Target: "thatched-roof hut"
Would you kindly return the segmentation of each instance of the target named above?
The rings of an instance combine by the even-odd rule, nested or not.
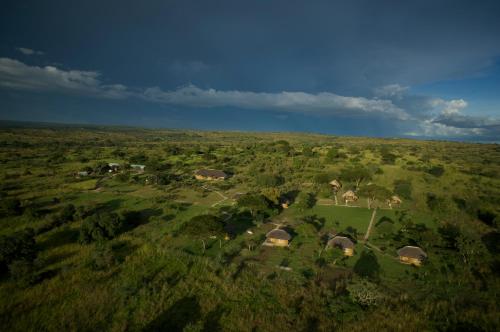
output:
[[[272,230],[266,234],[266,240],[264,244],[270,246],[279,246],[284,247],[289,245],[289,240],[291,239],[291,235],[284,230],[282,229],[277,228]]]
[[[347,204],[349,202],[354,202],[358,200],[358,196],[351,190],[348,191],[342,195],[342,199],[343,198],[345,203]]]
[[[395,196],[391,196],[387,201],[388,204],[391,209],[393,205],[400,205],[402,202],[401,198],[397,197],[399,196],[393,195]]]
[[[343,251],[345,256],[353,256],[354,252],[354,246],[355,246],[352,240],[347,237],[341,236],[336,236],[334,237],[328,241],[327,246],[330,247],[334,247],[339,248]]]
[[[342,187],[342,186],[341,182],[335,179],[328,183],[333,187],[331,188],[337,191],[341,189]]]
[[[223,180],[228,178],[228,174],[220,170],[204,169],[200,169],[202,170],[197,170],[195,173],[195,178],[199,180]]]
[[[427,257],[427,255],[420,247],[414,246],[405,246],[397,251],[399,258],[401,263],[414,265],[416,266],[420,266]]]

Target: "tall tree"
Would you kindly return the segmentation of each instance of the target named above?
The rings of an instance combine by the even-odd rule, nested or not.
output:
[[[206,244],[205,240],[210,237],[214,236],[219,238],[223,236],[225,232],[224,227],[224,223],[221,219],[216,216],[212,215],[200,215],[194,217],[189,221],[185,223],[182,229],[181,228],[182,233],[186,234],[201,241],[203,245],[203,251],[207,250],[206,249]]]
[[[372,175],[370,171],[366,168],[358,165],[359,166],[350,167],[342,169],[341,172],[340,176],[342,181],[346,181],[355,183],[356,187],[356,189],[358,189],[362,181],[366,181],[371,179]]]
[[[391,192],[387,189],[384,187],[374,184],[367,184],[369,185],[362,186],[357,192],[359,195],[367,197],[368,209],[370,209],[373,202],[377,199],[384,201],[385,200],[391,196]]]

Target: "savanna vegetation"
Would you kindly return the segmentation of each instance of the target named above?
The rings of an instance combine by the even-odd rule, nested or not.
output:
[[[0,128],[0,326],[2,331],[390,331],[498,331],[500,327],[498,296],[500,289],[500,146],[492,144],[472,144],[436,141],[342,137],[302,134],[208,132],[94,127]],[[429,255],[421,267],[399,263],[396,250],[407,245],[419,246]],[[262,247],[266,233],[280,224],[292,237],[289,248]],[[354,257],[343,256],[340,250],[325,247],[332,233],[346,235],[355,242]],[[219,181],[197,181],[192,175],[200,168],[223,170],[230,178]],[[360,198],[344,207],[341,194],[352,189]],[[403,202],[389,208],[386,201],[396,194]],[[337,178],[344,186],[336,193],[328,183]],[[119,169],[112,169],[109,163],[119,163]],[[136,164],[145,165],[144,171],[137,169]],[[371,217],[374,223],[367,235]]]

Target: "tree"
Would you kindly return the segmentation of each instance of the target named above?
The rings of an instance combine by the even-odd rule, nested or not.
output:
[[[358,189],[361,182],[367,180],[371,180],[372,176],[369,170],[366,168],[362,166],[355,166],[353,167],[345,168],[341,170],[341,172],[340,176],[343,181],[346,180],[344,181],[352,182],[356,184],[356,189]]]
[[[378,233],[381,233],[383,237],[387,237],[391,235],[392,235],[394,228],[394,223],[388,219],[389,220],[385,220],[377,224],[376,226]]]
[[[383,201],[391,197],[391,192],[385,188],[375,184],[369,184],[364,186],[363,186],[359,189],[358,193],[359,195],[367,197],[368,203],[368,209],[370,209],[371,208],[371,204],[378,198],[378,199]]]
[[[355,273],[363,277],[367,277],[373,279],[377,279],[379,275],[380,270],[380,266],[376,257],[374,253],[371,251],[364,250],[361,254],[359,259],[355,264],[353,269]]]
[[[248,194],[243,196],[238,199],[238,204],[239,206],[244,208],[248,208],[253,216],[255,217],[259,211],[269,211],[270,207],[268,202],[264,196],[263,195],[253,194]]]
[[[33,229],[29,228],[22,231],[17,232],[9,236],[0,236],[0,270],[5,270],[5,268],[15,261],[22,261],[33,262],[37,256],[37,252]]]
[[[381,160],[383,164],[394,165],[397,157],[396,155],[392,153],[387,151],[383,151],[381,154]]]
[[[80,242],[86,244],[95,241],[100,241],[113,238],[119,233],[122,227],[122,223],[119,217],[116,213],[97,213],[86,218],[83,222],[80,229]]]
[[[279,188],[275,187],[270,187],[272,188],[266,188],[261,191],[263,196],[264,196],[271,202],[276,205],[277,205],[280,203],[280,199],[282,194],[282,192]]]
[[[129,158],[129,162],[132,164],[144,164],[147,162],[148,158],[143,152],[141,152],[134,155]]]
[[[206,247],[205,240],[206,238],[212,236],[217,236],[221,237],[225,234],[224,223],[221,219],[216,216],[212,215],[199,215],[194,217],[189,221],[184,224],[181,230],[182,233],[201,240],[203,244],[203,250],[204,252]]]
[[[428,173],[437,177],[441,177],[444,173],[445,170],[444,170],[443,166],[437,165],[439,166],[434,166],[428,169],[427,172]]]
[[[270,187],[275,187],[280,185],[284,183],[284,179],[280,176],[272,174],[259,174],[256,179],[256,181],[259,186]]]
[[[324,172],[322,173],[318,173],[314,175],[313,181],[318,184],[327,184],[331,181],[334,176],[334,175]]]
[[[297,206],[299,210],[303,211],[307,209],[311,209],[316,203],[316,199],[314,193],[308,192],[300,192],[297,198],[297,201],[296,206]]]
[[[348,226],[340,233],[347,236],[353,240],[354,240],[355,242],[358,237],[358,233],[357,229],[351,226]]]
[[[102,175],[106,174],[109,172],[110,168],[108,164],[109,163],[101,162],[94,166],[93,172],[97,174]]]

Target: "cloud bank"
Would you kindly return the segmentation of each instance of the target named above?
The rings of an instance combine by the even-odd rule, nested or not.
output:
[[[113,84],[109,85],[103,84],[99,77],[101,76],[99,72],[93,71],[69,70],[67,71],[51,66],[40,67],[27,65],[19,61],[7,58],[0,58],[0,87],[20,90],[41,91],[47,91],[78,94],[108,98],[125,98],[128,94],[127,89],[124,85],[118,84]]]
[[[9,58],[0,58],[0,88],[41,92],[49,92],[88,96],[96,98],[117,99],[135,98],[149,102],[196,109],[231,108],[277,112],[283,117],[283,112],[320,115],[329,117],[368,118],[372,117],[387,118],[395,124],[400,123],[413,127],[406,135],[436,137],[481,136],[500,138],[500,119],[468,115],[462,112],[468,107],[468,103],[462,99],[447,100],[435,97],[412,95],[409,87],[396,84],[391,84],[374,89],[374,98],[359,96],[343,96],[330,92],[309,93],[300,91],[260,92],[229,90],[203,89],[191,84],[171,90],[163,90],[159,87],[139,88],[131,88],[121,84],[105,84],[98,71],[67,70],[60,69],[53,66],[37,67]]]
[[[238,91],[221,91],[213,89],[204,90],[193,85],[189,85],[170,91],[163,91],[157,87],[145,89],[144,96],[146,100],[181,106],[198,107],[232,107],[259,110],[274,110],[332,115],[348,115],[353,116],[365,114],[375,114],[398,118],[403,120],[408,118],[407,114],[388,100],[369,99],[364,97],[347,97],[328,92],[313,94],[302,92],[283,92],[273,93]]]

